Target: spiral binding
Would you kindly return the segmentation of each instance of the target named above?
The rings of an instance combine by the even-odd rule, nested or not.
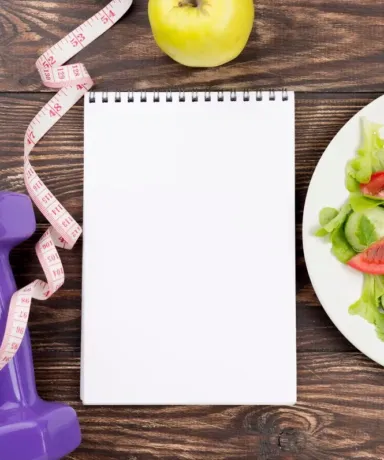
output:
[[[188,91],[181,90],[177,91],[129,91],[126,93],[126,98],[122,99],[122,93],[118,91],[114,93],[114,102],[119,103],[124,101],[131,103],[139,101],[143,103],[150,101],[150,97],[154,103],[164,100],[167,102],[173,102],[177,100],[180,102],[186,102],[188,93],[192,102],[198,102],[202,96],[204,102],[210,102],[215,99],[219,102],[223,102],[225,98],[225,91]],[[240,100],[247,102],[252,100],[263,101],[266,95],[269,101],[276,101],[279,94],[282,101],[288,101],[289,97],[287,89],[278,92],[274,90],[270,90],[266,92],[260,91],[251,91],[247,90],[241,91],[229,91],[229,97],[232,102],[236,102]],[[101,99],[102,103],[108,103],[110,97],[112,93],[106,92],[101,92]],[[89,103],[96,103],[96,92],[89,92]]]

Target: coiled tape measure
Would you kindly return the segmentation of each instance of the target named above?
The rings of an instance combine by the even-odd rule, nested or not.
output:
[[[4,335],[0,348],[0,371],[13,357],[21,344],[26,330],[32,299],[44,300],[49,298],[63,285],[65,278],[63,266],[57,248],[72,249],[82,232],[81,227],[41,180],[30,163],[29,156],[34,147],[39,141],[64,114],[93,86],[93,82],[84,65],[80,64],[62,65],[114,25],[130,8],[133,0],[113,0],[104,8],[49,49],[37,60],[36,65],[45,86],[59,89],[58,93],[45,105],[29,124],[24,141],[24,181],[30,197],[51,225],[38,242],[35,248],[47,281],[36,280],[18,291],[12,296]]]

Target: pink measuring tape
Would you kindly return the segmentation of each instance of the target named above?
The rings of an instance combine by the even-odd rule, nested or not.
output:
[[[4,336],[0,348],[0,370],[13,358],[23,340],[29,315],[32,298],[42,300],[49,298],[63,285],[65,277],[62,263],[56,247],[72,249],[81,234],[82,229],[69,213],[44,184],[29,162],[29,154],[37,143],[66,112],[93,86],[93,82],[83,64],[62,65],[105,32],[126,13],[132,4],[132,0],[114,0],[104,8],[48,50],[37,60],[36,65],[45,86],[52,88],[60,88],[59,92],[42,108],[29,125],[24,138],[24,178],[26,187],[32,200],[51,225],[38,242],[35,249],[47,281],[36,280],[15,293],[12,297]]]

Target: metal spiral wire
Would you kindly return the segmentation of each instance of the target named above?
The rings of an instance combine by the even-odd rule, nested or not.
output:
[[[97,99],[97,94],[101,94],[101,103],[108,103],[111,99],[117,103],[126,102],[130,103],[137,102],[145,103],[150,101],[151,102],[157,103],[164,99],[167,102],[178,102],[183,103],[188,99],[192,102],[198,102],[202,101],[209,102],[213,101],[224,102],[227,94],[230,101],[234,102],[241,101],[247,102],[256,101],[262,101],[266,98],[270,101],[275,101],[279,98],[283,101],[288,101],[289,97],[288,90],[284,89],[280,91],[271,90],[267,91],[252,91],[248,90],[238,91],[233,90],[229,91],[186,91],[182,90],[178,91],[129,91],[123,94],[119,91],[113,92],[101,92],[103,93],[89,92],[89,103],[95,103]]]

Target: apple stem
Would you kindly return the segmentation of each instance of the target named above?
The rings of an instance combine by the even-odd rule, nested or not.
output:
[[[199,0],[180,0],[178,4],[179,7],[189,6],[194,7],[198,7],[199,5]]]

